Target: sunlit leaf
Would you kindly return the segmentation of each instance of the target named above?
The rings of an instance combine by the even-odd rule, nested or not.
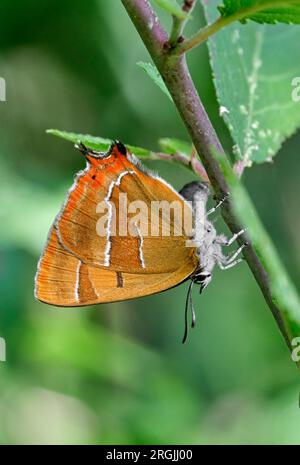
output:
[[[294,89],[293,84],[295,76],[300,76],[300,27],[296,26],[280,25],[273,26],[250,23],[245,26],[239,23],[235,23],[219,32],[209,40],[209,51],[219,103],[222,109],[221,113],[229,129],[235,144],[233,152],[236,158],[244,161],[245,165],[250,166],[252,162],[261,162],[270,161],[280,148],[283,142],[300,127],[300,109],[299,102],[293,96]],[[204,8],[209,23],[216,19],[219,0],[212,0],[205,3]]]

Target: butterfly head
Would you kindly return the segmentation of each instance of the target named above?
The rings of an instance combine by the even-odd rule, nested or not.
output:
[[[121,154],[125,156],[127,155],[127,149],[125,145],[121,142],[117,140],[111,144],[110,151],[116,151]]]
[[[206,182],[194,181],[185,185],[179,192],[185,199],[190,201],[203,199],[203,201],[206,201],[210,194],[210,190],[209,186]]]

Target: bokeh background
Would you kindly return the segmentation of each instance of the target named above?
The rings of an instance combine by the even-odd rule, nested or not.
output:
[[[69,143],[46,134],[47,127],[120,139],[124,142],[156,149],[158,138],[167,136],[187,139],[186,131],[171,104],[136,65],[139,60],[150,61],[119,0],[43,0],[12,1],[0,0],[0,74],[7,81],[7,102],[0,102],[0,334],[7,342],[7,362],[0,364],[0,443],[121,444],[300,443],[300,421],[297,403],[300,388],[298,373],[254,280],[245,263],[225,273],[216,270],[214,280],[201,297],[195,296],[198,319],[186,345],[181,345],[186,284],[161,294],[134,301],[72,310],[47,306],[34,300],[33,289],[36,265],[50,225],[60,206],[76,172],[84,166],[83,158]],[[300,279],[299,150],[300,138],[298,133],[285,143],[273,164],[256,166],[246,172],[245,181],[262,219],[277,247],[289,273],[298,287]],[[231,141],[219,115],[205,46],[189,54],[189,63],[197,86],[210,115],[225,145],[230,149]],[[178,189],[194,176],[183,168],[161,162],[148,164]],[[203,21],[199,7],[191,29]]]

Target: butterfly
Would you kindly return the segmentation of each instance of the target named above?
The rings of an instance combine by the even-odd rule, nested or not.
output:
[[[86,168],[77,174],[60,211],[52,224],[45,247],[39,260],[35,280],[35,297],[42,302],[56,306],[71,307],[127,300],[160,292],[174,287],[187,280],[191,280],[188,291],[185,310],[185,341],[187,330],[187,313],[190,305],[192,312],[192,327],[196,321],[191,294],[193,284],[200,284],[200,293],[212,279],[212,270],[216,264],[225,269],[233,266],[241,260],[237,258],[244,244],[229,258],[223,254],[221,247],[231,245],[244,230],[236,234],[229,240],[223,235],[218,235],[213,224],[208,218],[222,202],[206,213],[206,205],[210,190],[206,183],[198,182],[189,183],[179,192],[147,168],[119,141],[114,141],[106,153],[96,151],[88,148],[81,143],[77,146],[86,159]],[[148,207],[163,202],[166,206],[175,204],[185,212],[184,217],[189,219],[186,227],[182,228],[183,216],[164,212],[156,208],[150,220]],[[137,216],[126,212],[122,223],[117,223],[117,217],[121,217],[123,196],[131,206],[137,202],[147,208]],[[132,231],[121,234],[121,228],[129,221]],[[157,234],[151,234],[153,215]],[[164,234],[165,226],[169,226],[170,234]],[[198,218],[197,212],[202,212],[202,216]]]

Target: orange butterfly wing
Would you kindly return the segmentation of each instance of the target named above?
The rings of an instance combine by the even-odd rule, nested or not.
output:
[[[40,260],[36,277],[35,295],[38,300],[55,306],[78,306],[109,302],[121,301],[153,294],[175,286],[190,276],[192,270],[190,264],[185,263],[177,268],[176,272],[171,273],[151,274],[127,273],[109,270],[84,264],[77,258],[69,252],[65,250],[59,241],[56,228],[53,227],[50,232],[46,248]]]
[[[179,284],[193,273],[199,264],[195,248],[186,246],[186,242],[192,234],[191,230],[180,235],[162,236],[162,226],[169,224],[175,233],[181,232],[183,217],[178,221],[175,217],[170,219],[165,213],[154,219],[160,223],[159,236],[143,235],[136,226],[136,237],[128,235],[121,236],[117,226],[117,235],[111,233],[111,224],[106,226],[105,235],[97,234],[98,213],[99,202],[105,205],[110,213],[111,204],[116,206],[115,217],[120,214],[119,193],[127,193],[128,202],[141,201],[147,206],[153,201],[177,202],[187,214],[191,216],[191,208],[186,208],[185,201],[168,184],[144,170],[132,159],[119,151],[115,144],[106,157],[102,158],[87,155],[88,164],[86,169],[78,174],[65,203],[53,226],[44,252],[40,261],[36,278],[36,297],[42,301],[56,305],[71,306],[128,299],[161,291]],[[147,210],[140,217],[140,227],[152,230]],[[114,216],[109,214],[110,222]]]

